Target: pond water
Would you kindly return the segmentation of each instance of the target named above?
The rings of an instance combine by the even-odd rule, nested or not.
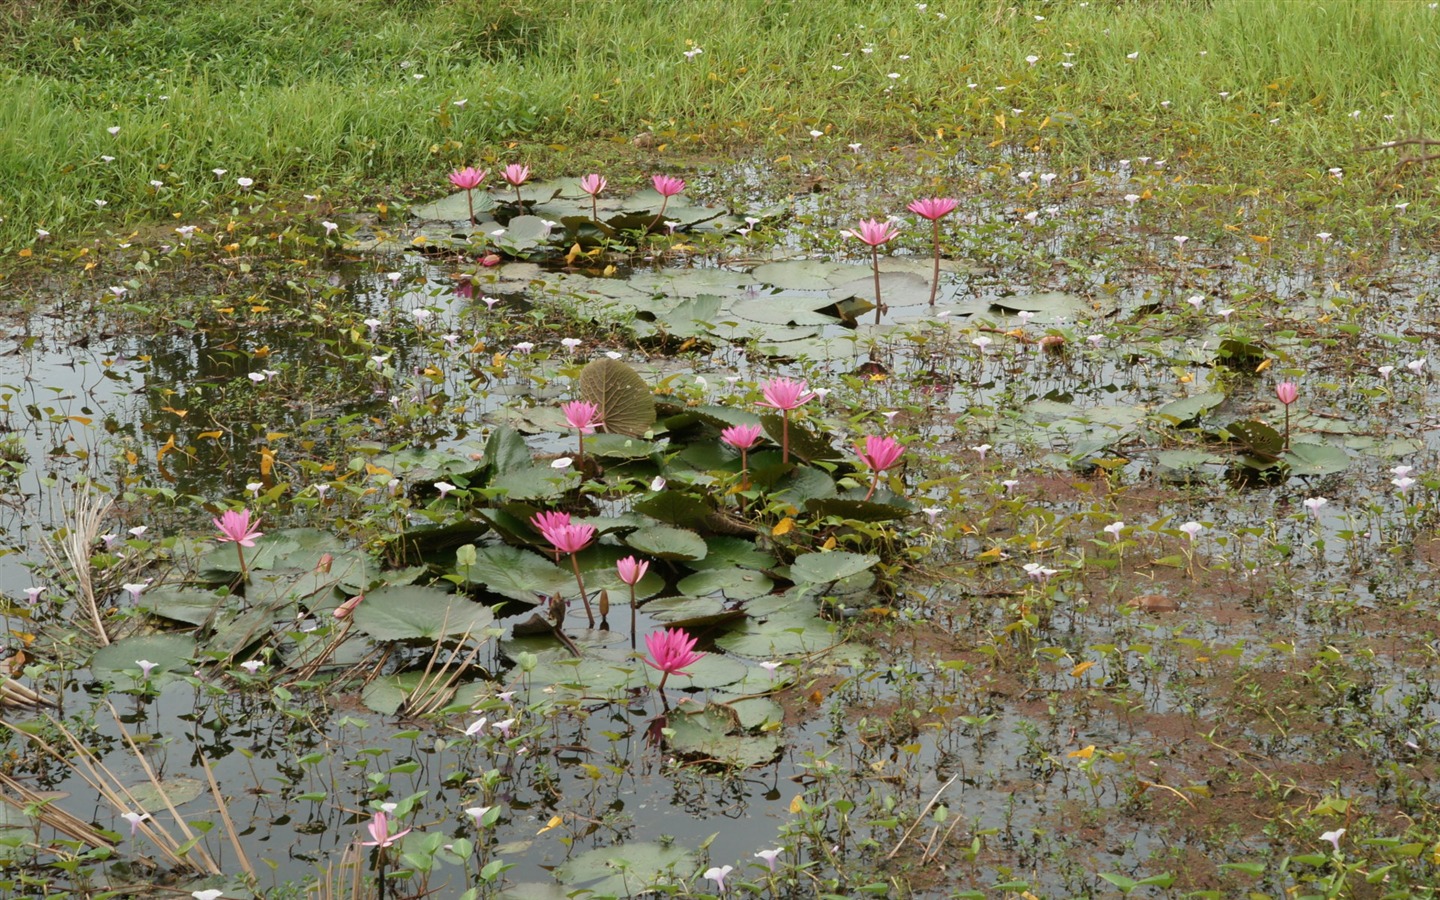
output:
[[[259,889],[336,872],[379,803],[395,803],[404,827],[444,844],[480,838],[473,854],[403,843],[409,866],[437,854],[434,871],[395,890],[458,897],[489,862],[517,898],[625,892],[585,851],[640,846],[634,865],[683,849],[666,880],[711,891],[700,872],[713,863],[779,895],[886,890],[891,875],[930,895],[1021,881],[1038,892],[1081,892],[1102,872],[1156,875],[1193,852],[1240,859],[1269,840],[1247,832],[1225,843],[1147,805],[1166,790],[1194,809],[1232,748],[1193,739],[1240,708],[1232,737],[1289,766],[1333,762],[1313,725],[1284,727],[1261,695],[1299,678],[1323,720],[1325,689],[1344,700],[1330,722],[1359,732],[1359,768],[1406,762],[1433,742],[1440,700],[1414,663],[1436,652],[1390,629],[1433,618],[1435,580],[1427,549],[1437,448],[1432,357],[1437,260],[1402,256],[1363,273],[1338,250],[1297,268],[1176,245],[1165,235],[1128,235],[1157,265],[1112,265],[1085,249],[1106,230],[1136,227],[1125,207],[1072,205],[1066,226],[995,237],[1000,206],[968,208],[970,264],[948,263],[938,304],[928,305],[928,259],[916,251],[884,259],[885,325],[869,325],[870,268],[859,261],[722,254],[643,260],[612,270],[508,262],[490,270],[436,255],[353,256],[302,274],[278,272],[198,298],[204,321],[175,329],[145,319],[173,298],[143,291],[70,301],[15,322],[0,345],[6,546],[0,565],[12,643],[68,727],[118,783],[141,791],[131,801],[106,800],[75,766],[12,737],[15,776],[77,817],[121,836],[100,881],[225,887],[251,867]],[[754,407],[756,382],[789,373],[829,388],[808,416],[837,447],[888,429],[913,439],[903,485],[915,508],[886,540],[929,550],[892,556],[894,588],[842,579],[807,592],[772,591],[776,562],[735,565],[753,578],[640,607],[638,634],[681,620],[699,635],[710,668],[658,695],[633,656],[623,585],[608,581],[613,631],[583,629],[572,603],[565,631],[595,665],[567,675],[555,640],[520,635],[538,608],[465,573],[455,547],[512,535],[489,506],[455,508],[431,486],[506,430],[546,464],[576,447],[556,408],[576,394],[582,363],[612,354],[631,365],[673,410]],[[355,637],[329,614],[363,570],[355,540],[389,563],[393,591],[425,581],[419,561],[497,608],[497,638],[434,644]],[[155,630],[228,634],[234,645],[201,642],[194,667],[165,666],[153,680],[121,661],[89,668],[83,605],[42,548],[76,524],[76,497],[86,483],[112,501],[91,549],[111,638],[140,639]],[[211,515],[241,500],[259,512],[267,535],[322,528],[333,540],[255,555],[244,604],[228,603],[209,543]],[[594,520],[622,522],[655,474],[680,484],[705,467],[683,456],[596,450],[625,492],[592,501]],[[1330,449],[1295,457],[1287,478],[1252,444],[1222,444],[1218,429],[1246,420],[1281,427],[1274,381],[1300,375],[1306,401],[1289,412],[1293,442]],[[185,872],[121,818],[133,806],[181,834],[148,782],[147,765],[185,819],[214,823],[203,845],[214,861]],[[202,590],[225,617],[263,612],[265,639],[243,642],[209,619],[149,615]],[[717,696],[738,716],[681,753],[667,728]],[[1346,782],[1347,797],[1386,810],[1435,799],[1362,776]],[[53,879],[55,828],[40,853],[9,846],[9,871]],[[418,556],[375,535],[460,530]],[[456,674],[437,700],[393,678],[438,669]],[[1180,613],[1147,614],[1125,604],[1152,591],[1183,601]],[[675,563],[647,594],[685,592],[693,561]],[[784,846],[785,883],[769,883],[756,851]],[[337,564],[335,577],[297,588],[323,549]],[[593,579],[623,552],[613,532],[610,549],[583,564]],[[0,834],[28,834],[29,823],[11,808]],[[465,530],[481,507],[495,531]],[[205,769],[227,801],[223,824]],[[1344,667],[1333,683],[1301,672]],[[399,447],[432,453],[399,464]],[[465,809],[498,809],[478,826]],[[1056,569],[1027,578],[1023,561]],[[733,764],[702,761],[713,745]]]

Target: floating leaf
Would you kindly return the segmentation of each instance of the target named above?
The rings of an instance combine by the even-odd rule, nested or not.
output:
[[[1177,426],[1183,426],[1218,406],[1227,398],[1223,393],[1210,392],[1195,395],[1166,403],[1156,411],[1155,415]]]
[[[832,551],[802,554],[795,559],[790,567],[791,578],[798,584],[822,585],[852,576],[867,570],[879,562],[879,557],[845,551]]]
[[[692,561],[703,559],[709,551],[705,542],[696,532],[668,526],[653,526],[635,531],[625,537],[626,544],[636,550],[657,558]]]
[[[1349,456],[1342,448],[1305,442],[1292,442],[1290,448],[1281,457],[1288,466],[1291,475],[1300,476],[1313,476],[1338,473],[1346,470],[1349,466]]]
[[[585,400],[597,404],[606,431],[637,437],[642,436],[656,422],[655,401],[650,388],[633,368],[620,361],[602,357],[589,363],[583,368],[579,377],[580,394]]]
[[[1233,439],[1243,444],[1246,451],[1264,461],[1274,461],[1278,459],[1283,449],[1284,439],[1280,433],[1273,428],[1263,423],[1255,421],[1237,421],[1225,426],[1225,430],[1230,434]]]
[[[562,495],[577,485],[581,479],[579,473],[572,469],[556,469],[547,465],[508,472],[492,481],[491,487],[502,492],[507,499],[514,501],[527,501],[553,499]]]
[[[698,864],[695,855],[671,843],[627,843],[585,851],[555,868],[554,875],[563,884],[572,889],[583,886],[594,896],[612,895],[622,897],[631,897],[646,893],[645,889],[656,883],[673,884],[693,873]]]
[[[456,566],[454,572],[468,583],[482,585],[490,592],[514,599],[534,603],[539,596],[553,594],[567,586],[572,586],[573,574],[536,553],[506,545],[495,544],[482,547],[477,551],[475,564],[468,566]]]
[[[782,745],[779,735],[774,733],[757,735],[742,732],[737,713],[728,707],[711,704],[698,712],[673,714],[669,718],[668,723],[672,731],[667,742],[670,749],[675,753],[735,768],[745,768],[767,764],[779,755]]]
[[[485,639],[485,630],[494,623],[494,616],[490,609],[462,596],[451,594],[432,588],[407,585],[384,587],[369,593],[353,614],[353,620],[357,626],[376,639],[383,641],[424,639],[432,641],[469,633],[477,642]]]
[[[94,676],[102,680],[116,681],[117,676],[139,679],[138,660],[146,660],[156,664],[152,677],[165,672],[188,672],[194,670],[191,661],[197,655],[197,643],[191,635],[178,633],[161,633],[124,637],[95,652],[90,661],[90,668]]]
[[[486,190],[474,190],[470,192],[461,191],[434,202],[413,207],[409,210],[412,216],[422,220],[439,220],[449,222],[470,222],[470,201],[466,201],[469,192],[477,220],[482,212],[487,212],[495,207],[495,201]]]

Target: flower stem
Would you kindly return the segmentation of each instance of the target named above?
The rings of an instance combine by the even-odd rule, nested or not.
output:
[[[874,282],[876,311],[875,324],[878,325],[881,323],[881,315],[884,309],[881,298],[880,273],[878,259],[878,246],[872,246],[872,259]]]
[[[864,501],[869,501],[873,496],[877,488],[881,473],[880,471],[875,471],[869,490],[864,498]]]
[[[789,410],[782,410],[782,465],[788,464],[789,456]]]
[[[469,221],[472,226],[476,225],[475,216],[473,206],[473,194],[472,189],[468,188],[466,189],[467,199],[467,204],[469,212]]]
[[[932,283],[932,288],[929,301],[929,304],[932,308],[936,302],[938,291],[938,284],[940,272],[940,236],[939,232],[940,226],[938,218],[933,221],[934,231],[934,265]]]
[[[240,576],[242,582],[248,580],[248,575],[245,561],[243,553],[243,547],[237,540],[236,544],[237,554],[239,558]]]
[[[649,230],[653,232],[663,219],[663,216],[668,204],[668,195],[666,196],[662,196],[662,205],[656,219],[652,223]]]
[[[592,218],[598,225],[598,199],[596,195],[592,194]]]
[[[630,591],[631,622],[632,628],[631,638],[632,650],[636,649],[637,621],[635,588],[633,584],[629,585]]]
[[[593,627],[595,622],[591,606],[585,588],[578,563],[578,559],[574,553],[570,554],[573,569],[582,598],[590,628]]]
[[[1290,421],[1289,404],[1284,405],[1285,418],[1284,441],[1284,447],[1287,452],[1290,448]]]
[[[515,185],[517,204],[517,213],[523,216],[524,212],[523,203],[521,196],[520,185]]]

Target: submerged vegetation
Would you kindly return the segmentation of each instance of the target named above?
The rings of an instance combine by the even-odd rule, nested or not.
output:
[[[187,3],[0,0],[0,165],[5,337],[0,338],[0,609],[6,637],[0,693],[0,897],[509,897],[1423,897],[1440,888],[1434,568],[1440,487],[1433,170],[1378,145],[1432,128],[1440,11],[1429,3],[669,3]]]

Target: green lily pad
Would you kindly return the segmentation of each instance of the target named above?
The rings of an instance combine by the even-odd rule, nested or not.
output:
[[[671,731],[666,742],[673,752],[706,762],[715,763],[734,768],[746,768],[768,764],[778,756],[782,748],[782,743],[778,734],[747,734],[742,731],[737,713],[728,707],[711,704],[699,711],[692,713],[672,713],[667,723]]]
[[[738,537],[726,536],[715,536],[708,539],[708,554],[703,560],[693,561],[689,567],[696,570],[731,567],[762,570],[772,568],[777,564],[774,556],[758,548],[753,541]]]
[[[695,532],[668,526],[653,526],[635,531],[624,538],[626,544],[636,550],[656,558],[691,561],[704,559],[708,551],[705,541]]]
[[[864,572],[879,562],[879,557],[845,551],[830,551],[803,554],[796,557],[790,567],[791,578],[798,584],[821,585],[836,581]]]
[[[580,393],[584,399],[597,405],[604,428],[608,432],[640,437],[649,430],[656,420],[655,403],[653,393],[638,372],[627,364],[603,356],[587,364],[579,376]]]
[[[191,672],[195,666],[190,661],[197,656],[197,643],[191,635],[178,633],[160,633],[122,638],[94,653],[89,664],[92,674],[101,680],[138,679],[139,667],[137,661],[144,660],[157,664],[152,671],[152,680],[159,674],[169,672]]]
[[[204,625],[217,610],[233,599],[210,591],[164,585],[146,591],[141,597],[140,606],[156,616],[193,625]]]
[[[1288,466],[1291,475],[1300,476],[1313,476],[1338,473],[1346,470],[1349,466],[1350,460],[1348,455],[1341,447],[1302,442],[1292,442],[1290,448],[1281,457]]]
[[[426,682],[425,672],[415,671],[379,677],[370,682],[363,691],[361,699],[367,708],[384,715],[394,715],[418,691],[425,695],[422,699],[417,698],[417,703],[425,705],[441,705],[449,695],[454,693],[454,688],[443,688],[444,678],[437,681],[432,673],[429,681],[430,689],[421,691]],[[445,697],[437,696],[436,688],[443,690]]]
[[[1059,292],[1044,293],[1012,296],[993,300],[991,306],[1010,313],[1017,313],[1023,311],[1035,313],[1034,324],[1046,324],[1073,321],[1091,312],[1091,304],[1081,296]]]
[[[470,633],[471,640],[479,642],[486,638],[485,632],[494,622],[494,616],[490,609],[465,597],[430,588],[408,585],[384,587],[368,594],[353,614],[355,625],[377,640],[438,640]]]
[[[470,204],[467,200],[467,191],[460,191],[439,200],[411,208],[410,215],[422,220],[436,220],[450,222],[468,222],[470,218]],[[477,220],[482,212],[487,212],[495,207],[495,201],[488,191],[478,189],[469,192]]]
[[[634,509],[657,520],[668,524],[695,529],[704,526],[715,513],[712,507],[702,499],[692,494],[673,489],[659,492],[654,496],[635,504]]]
[[[580,474],[573,469],[558,469],[545,465],[512,471],[498,477],[491,483],[491,487],[502,492],[509,501],[530,501],[551,499],[561,496],[578,485],[581,479]]]
[[[1155,415],[1175,426],[1183,426],[1220,405],[1227,398],[1223,393],[1209,392],[1187,397],[1166,403],[1156,411]]]
[[[754,659],[765,660],[816,652],[830,647],[839,641],[838,629],[813,612],[808,615],[792,612],[787,614],[777,614],[763,621],[746,619],[730,632],[716,639],[716,646],[729,653]]]
[[[697,857],[689,851],[670,843],[628,843],[620,845],[595,849],[580,854],[558,866],[552,874],[574,894],[574,889],[584,887],[593,896],[633,897],[645,893],[649,886],[659,884],[670,885],[692,875],[697,866]]]
[[[482,585],[490,592],[521,601],[535,602],[538,596],[554,594],[572,583],[573,573],[562,569],[543,556],[523,549],[499,544],[483,546],[477,550],[475,563],[469,566],[456,566],[454,571],[469,584]]]
[[[771,579],[758,571],[735,568],[718,568],[694,572],[677,583],[677,589],[683,594],[690,597],[701,597],[719,593],[729,600],[747,600],[769,594],[775,586]]]
[[[206,785],[201,780],[183,775],[175,775],[161,779],[159,786],[147,780],[140,782],[127,788],[138,809],[165,809],[167,802],[177,807],[196,799],[206,792]]]

